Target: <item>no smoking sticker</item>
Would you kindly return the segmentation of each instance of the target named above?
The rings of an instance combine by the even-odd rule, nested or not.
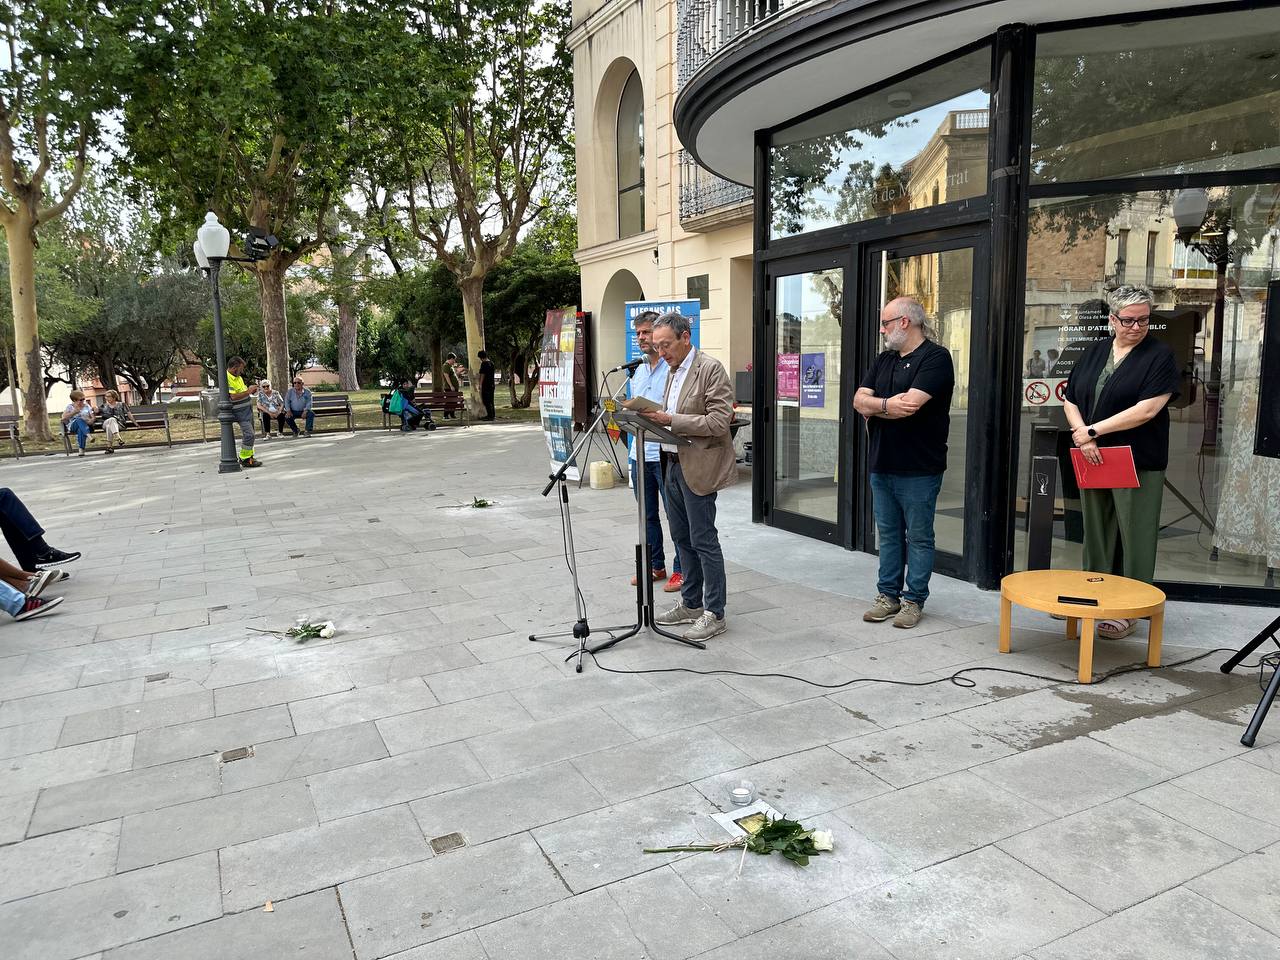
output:
[[[1035,380],[1026,385],[1024,392],[1027,402],[1033,405],[1041,405],[1047,402],[1050,396],[1050,390],[1047,383],[1041,380]]]
[[[1065,397],[1067,382],[1066,380],[1062,380],[1054,387],[1054,393],[1057,400],[1061,402],[1065,401]]]

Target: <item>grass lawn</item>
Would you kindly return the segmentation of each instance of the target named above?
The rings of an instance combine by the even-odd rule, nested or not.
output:
[[[350,392],[356,429],[382,429],[381,395],[386,392],[386,388]],[[170,404],[170,430],[174,442],[202,440],[198,402]],[[511,408],[509,390],[502,383],[495,394],[498,421],[514,421],[531,422],[539,419],[537,393],[533,395],[531,408]],[[59,432],[61,411],[49,418],[55,439],[50,443],[23,439],[25,454],[62,453],[64,448]],[[131,431],[125,433],[126,444],[139,446],[165,443],[163,433],[156,430]],[[346,429],[345,418],[327,417],[316,420],[316,433]],[[91,454],[105,449],[105,436],[96,428],[89,449]],[[205,434],[211,442],[217,439],[219,426],[216,420],[205,424]],[[444,421],[440,412],[432,414],[440,425],[473,422],[464,412],[457,421]],[[318,398],[326,393],[317,393]]]

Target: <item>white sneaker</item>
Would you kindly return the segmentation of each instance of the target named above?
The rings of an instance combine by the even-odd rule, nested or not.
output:
[[[706,610],[694,622],[691,628],[683,634],[684,639],[699,641],[704,641],[722,633],[726,630],[726,621],[724,617],[717,618],[711,611]]]
[[[667,611],[655,615],[654,622],[659,625],[673,625],[687,623],[695,623],[704,613],[702,608],[691,609],[681,603],[677,603]]]

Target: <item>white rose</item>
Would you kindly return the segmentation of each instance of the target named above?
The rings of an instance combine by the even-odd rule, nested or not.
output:
[[[815,830],[812,835],[812,841],[816,850],[821,851],[832,851],[834,848],[834,841],[832,833],[828,831],[819,830]]]
[[[326,624],[320,631],[319,636],[326,639],[331,638],[335,635],[336,631],[332,624]]]

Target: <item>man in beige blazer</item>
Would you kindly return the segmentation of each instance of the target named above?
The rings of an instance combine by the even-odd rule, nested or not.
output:
[[[683,635],[687,639],[704,641],[725,631],[726,581],[724,563],[715,524],[717,492],[736,481],[736,459],[731,439],[732,391],[726,371],[718,361],[692,346],[690,322],[676,311],[661,316],[654,325],[651,341],[669,367],[664,411],[645,411],[645,417],[692,442],[687,445],[662,447],[661,454],[670,531],[679,552],[684,580],[679,604],[654,618],[660,625],[693,624]]]

